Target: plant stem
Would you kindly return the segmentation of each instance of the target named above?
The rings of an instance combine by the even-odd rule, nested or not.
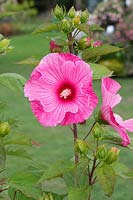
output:
[[[90,169],[88,165],[88,178],[89,186],[91,186],[92,188],[93,184],[95,184],[97,177],[96,175],[93,179],[93,177],[95,170],[99,164],[100,163],[97,163],[96,153],[98,149],[98,140],[96,143],[96,149],[94,153],[93,151],[94,158],[91,170]],[[91,190],[88,198],[88,200],[91,200]],[[93,125],[92,127],[94,127]]]
[[[83,139],[83,140],[87,140],[86,139],[90,134],[94,127],[97,122],[98,121],[95,121],[92,126],[88,133],[86,135]]]
[[[91,191],[88,198],[88,200],[91,200]]]
[[[73,131],[74,143],[75,146],[75,143],[78,137],[77,129],[77,125],[75,124],[73,124]],[[74,149],[75,153],[75,163],[76,165],[79,161],[79,157],[78,154]]]
[[[89,175],[89,185],[92,185],[93,174],[95,170],[96,166],[96,157],[94,157],[94,159],[92,169],[90,174]]]
[[[0,193],[2,193],[4,191],[8,190],[8,188],[3,188],[5,189],[0,189]]]
[[[17,199],[16,198],[17,192],[20,190],[15,190],[13,198],[13,200]]]
[[[68,46],[69,50],[69,52],[74,54],[74,50],[72,40],[73,40],[72,33],[71,33],[67,36],[69,44]]]

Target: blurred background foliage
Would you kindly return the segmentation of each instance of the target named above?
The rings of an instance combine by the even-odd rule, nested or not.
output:
[[[112,70],[115,72],[115,75],[123,76],[128,75],[133,75],[133,69],[132,65],[133,57],[132,53],[133,51],[133,25],[132,21],[133,17],[133,4],[131,0],[0,0],[0,32],[5,36],[9,36],[11,35],[31,33],[37,26],[43,23],[47,23],[52,20],[51,13],[51,9],[53,9],[57,3],[60,5],[65,6],[68,11],[73,4],[76,10],[82,10],[87,7],[90,13],[90,16],[88,20],[88,24],[92,24],[94,23],[98,24],[103,27],[105,31],[101,32],[97,32],[92,36],[96,39],[101,40],[105,43],[113,44],[124,48],[124,51],[119,52],[115,54],[104,57],[101,57],[100,64],[104,64],[108,66]]]

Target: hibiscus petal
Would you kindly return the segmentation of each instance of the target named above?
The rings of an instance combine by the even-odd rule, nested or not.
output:
[[[121,100],[122,99],[120,95],[115,93],[120,89],[120,86],[121,88],[120,84],[110,78],[103,78],[102,81],[102,99],[103,103],[101,104],[104,106],[108,105],[112,108],[118,104]]]
[[[59,105],[58,106],[58,107],[51,112],[45,112],[45,109],[44,111],[43,107],[39,101],[31,101],[31,104],[32,110],[39,122],[44,126],[55,126],[59,124],[63,119],[65,115],[65,112],[63,106]]]
[[[119,115],[115,114],[114,113],[115,119],[117,122],[118,123],[122,126],[127,130],[131,132],[133,131],[133,118],[123,121],[123,120]]]
[[[104,120],[118,132],[122,139],[122,143],[120,143],[124,146],[128,146],[130,144],[130,140],[127,133],[125,128],[118,123],[117,122],[110,106],[102,106],[101,108],[101,112],[103,120]]]
[[[71,112],[67,112],[62,122],[61,121],[61,125],[66,125],[76,123],[82,122],[90,117],[92,113],[98,102],[98,100],[97,96],[93,93],[92,92],[89,98],[89,96],[84,94],[80,94],[77,98],[76,102],[78,106],[78,110],[75,114]]]

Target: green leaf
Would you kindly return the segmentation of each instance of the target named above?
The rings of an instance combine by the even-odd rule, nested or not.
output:
[[[33,57],[29,57],[31,58],[28,58],[24,60],[17,62],[16,64],[29,65],[33,66],[37,66],[39,62],[39,60]]]
[[[99,64],[103,65],[107,67],[116,74],[117,74],[117,75],[122,73],[124,68],[124,64],[122,60],[121,61],[116,58],[107,58],[105,59],[104,57],[103,59],[99,61]]]
[[[91,191],[91,188],[78,188],[74,187],[76,188],[71,188],[68,193],[68,200],[87,200]]]
[[[10,148],[6,150],[7,155],[19,157],[30,159],[32,159],[31,156],[25,149],[21,148],[13,147],[15,148]]]
[[[110,131],[105,130],[103,135],[101,139],[102,140],[108,142],[112,144],[115,144],[121,146],[122,139],[121,138],[116,132]]]
[[[82,31],[87,34],[90,34],[90,26],[88,24],[84,23],[77,25],[76,28],[81,31]]]
[[[104,31],[104,29],[98,25],[96,24],[92,24],[90,25],[89,26],[91,31]]]
[[[15,145],[13,144],[22,145],[26,145],[31,146],[31,139],[26,135],[18,133],[11,133],[13,134],[9,134],[6,138],[5,136],[3,143],[5,145],[13,145],[11,144]]]
[[[88,63],[90,66],[93,72],[93,79],[95,80],[100,79],[106,76],[106,77],[110,77],[112,74],[112,73],[106,66],[98,64],[90,63]]]
[[[125,176],[129,179],[133,179],[133,170],[127,173],[125,173]]]
[[[43,181],[45,182],[43,183],[42,184],[43,191],[48,192],[49,192],[60,195],[65,195],[67,192],[67,188],[63,178],[58,177],[50,180]]]
[[[10,196],[10,199],[13,199],[15,194],[15,199],[18,200],[36,200],[32,198],[30,198],[25,196],[22,192],[15,188],[11,188],[11,186],[8,190],[8,199]]]
[[[45,24],[41,25],[34,30],[33,33],[34,34],[42,33],[47,32],[54,30],[58,30],[59,28],[58,29],[58,24],[52,23],[54,24],[50,23],[52,24]]]
[[[38,185],[37,186],[38,177],[37,177],[31,173],[25,171],[23,172],[18,172],[12,176],[9,180],[9,188],[14,188],[14,189],[19,191],[27,197],[30,198],[34,198],[32,199],[38,200],[41,195],[41,191]]]
[[[45,171],[40,180],[38,181],[40,182],[44,182],[42,181],[53,179],[51,178],[62,177],[63,175],[63,173],[70,171],[74,168],[73,164],[71,164],[67,161],[68,162],[63,161],[59,161],[57,162],[52,165],[46,170]]]
[[[0,84],[3,85],[8,88],[14,91],[23,91],[23,87],[26,81],[26,79],[22,76],[18,74],[14,73],[3,73],[5,74],[0,74]]]
[[[0,145],[0,172],[5,168],[6,158],[6,152],[4,146]]]
[[[90,24],[83,23],[76,26],[76,28],[80,30],[81,31],[82,31],[87,34],[90,34],[91,31],[103,31],[104,29],[96,24],[88,25]]]
[[[116,52],[123,50],[123,48],[121,48],[114,46],[106,44],[104,45],[103,45],[93,48],[88,48],[83,51],[82,56],[85,61],[88,61],[93,58],[104,55]]]
[[[116,174],[117,175],[125,179],[131,178],[131,176],[130,176],[132,173],[130,169],[124,164],[119,162],[115,162],[112,166]]]
[[[112,166],[105,164],[103,165],[96,170],[98,180],[100,184],[100,185],[104,191],[107,196],[111,196],[114,190],[114,188],[116,180],[116,175],[114,169],[113,170]]]

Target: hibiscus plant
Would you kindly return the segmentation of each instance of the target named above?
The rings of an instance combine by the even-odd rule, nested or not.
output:
[[[53,11],[54,23],[49,24],[45,24],[37,28],[33,33],[42,33],[52,31],[58,31],[65,35],[60,39],[56,38],[50,41],[50,53],[42,58],[41,61],[28,59],[19,63],[36,64],[37,62],[37,67],[33,71],[29,79],[24,86],[24,94],[28,99],[30,103],[32,111],[41,125],[47,127],[64,126],[68,126],[73,135],[74,153],[71,160],[58,160],[46,169],[45,166],[35,164],[31,169],[19,174],[10,181],[8,192],[10,199],[17,200],[21,199],[28,200],[80,200],[93,200],[93,193],[95,190],[94,184],[99,184],[107,196],[112,196],[116,180],[118,175],[124,178],[132,179],[132,171],[126,166],[119,161],[120,149],[127,148],[131,148],[130,141],[127,131],[133,132],[133,118],[124,121],[119,115],[114,113],[113,108],[122,100],[121,96],[117,93],[121,86],[118,82],[109,77],[113,74],[109,69],[102,65],[97,64],[100,56],[123,50],[117,47],[102,43],[102,41],[94,41],[93,36],[93,31],[102,31],[102,28],[95,24],[91,25],[86,24],[90,15],[87,10],[76,12],[72,6],[67,14],[66,9],[57,5]],[[98,104],[98,98],[93,88],[92,81],[101,79],[102,104],[98,110],[94,115],[92,125],[89,127],[87,121],[90,117]],[[87,126],[88,132],[79,136],[78,129],[79,126],[83,127]],[[62,191],[56,190],[61,183],[66,188]]]

